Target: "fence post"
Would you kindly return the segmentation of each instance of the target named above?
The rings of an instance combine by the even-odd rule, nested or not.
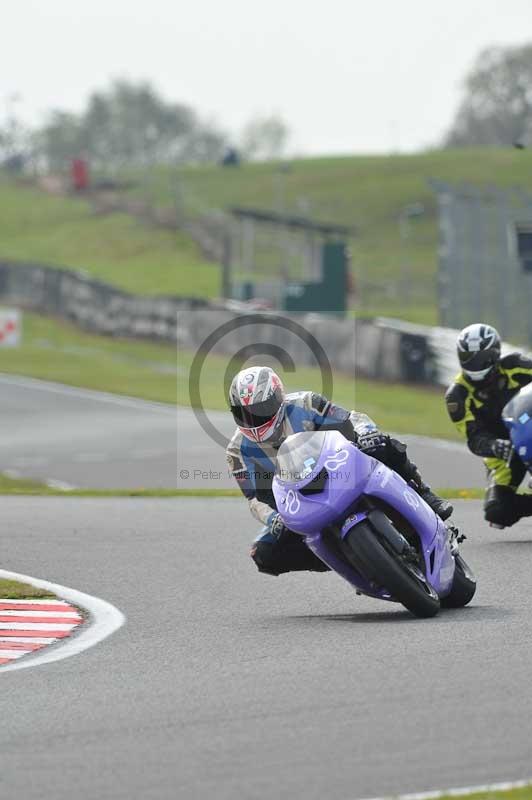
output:
[[[228,299],[232,296],[231,275],[232,249],[232,239],[230,233],[226,232],[223,237],[222,271],[222,278],[221,295],[224,299]]]

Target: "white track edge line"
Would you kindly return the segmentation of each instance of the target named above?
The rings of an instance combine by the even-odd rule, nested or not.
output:
[[[176,414],[176,405],[132,397],[134,396],[116,394],[87,388],[79,387],[13,374],[0,372],[0,382],[24,388],[28,388],[76,397],[82,399],[133,408],[137,410],[149,410]]]
[[[30,576],[0,569],[0,578],[27,583],[37,588],[52,592],[60,598],[65,599],[88,611],[91,619],[79,626],[79,631],[72,639],[66,638],[64,643],[57,645],[48,653],[46,647],[43,652],[36,651],[36,655],[28,656],[20,662],[0,666],[0,673],[43,665],[76,655],[99,643],[119,629],[125,623],[125,617],[121,611],[107,601],[71,588]]]
[[[483,792],[506,791],[517,789],[526,788],[532,785],[532,778],[521,780],[488,784],[466,787],[427,791],[428,792],[411,793],[395,795],[386,795],[379,797],[367,798],[364,800],[437,800],[440,798],[449,796],[454,797],[465,796]]]
[[[61,480],[54,479],[50,478],[45,481],[46,485],[47,486],[52,489],[55,489],[66,492],[75,490],[77,487],[74,485]]]

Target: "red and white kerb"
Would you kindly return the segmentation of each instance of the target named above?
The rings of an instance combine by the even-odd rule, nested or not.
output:
[[[61,600],[51,598],[47,599],[25,600],[0,599],[0,665],[9,663],[46,647],[60,639],[70,636],[84,620],[77,608]]]

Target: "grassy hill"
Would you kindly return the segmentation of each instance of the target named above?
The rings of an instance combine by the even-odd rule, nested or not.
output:
[[[125,214],[95,215],[88,203],[77,199],[56,197],[0,179],[0,257],[48,262],[52,264],[83,268],[92,274],[136,292],[214,295],[218,292],[219,267],[204,262],[190,241],[169,231],[144,226]],[[192,355],[167,346],[131,341],[117,341],[90,335],[64,324],[26,313],[23,343],[19,349],[1,351],[0,371],[20,373],[72,384],[183,404],[188,404],[188,374]],[[334,398],[347,406],[356,405],[367,410],[385,428],[397,431],[452,437],[456,435],[447,418],[440,392],[354,379],[336,375]],[[214,203],[243,202],[266,206],[267,194],[260,191],[260,175],[265,187],[276,177],[272,166],[258,165],[230,173],[216,168],[187,170],[186,178],[199,194],[204,191]],[[211,356],[205,372],[204,400],[207,407],[225,408],[222,389],[227,360]],[[316,196],[323,191],[322,178],[311,183],[312,172],[330,176],[331,163],[336,168],[338,193],[341,179],[336,160],[297,163],[285,180],[315,186]],[[318,386],[320,377],[310,371],[299,370],[297,386]],[[384,273],[375,256],[375,241],[367,250],[367,258],[379,280]],[[154,176],[160,183],[159,203],[170,202],[163,188],[172,176],[161,171]],[[373,197],[374,207],[384,207],[384,200],[375,191],[374,182],[368,178],[366,192]],[[398,194],[397,204],[410,199],[409,188]],[[394,211],[389,205],[387,225],[391,231]],[[362,159],[367,168],[369,160],[384,166],[384,159]],[[396,304],[390,310],[400,316],[405,310]],[[230,190],[243,194],[223,199]],[[326,207],[321,218],[328,218],[333,213]],[[349,220],[341,215],[339,202],[337,219]],[[353,191],[346,180],[344,192]],[[379,240],[380,253],[388,252]],[[387,183],[381,175],[381,187]],[[353,207],[360,202],[355,197]]]
[[[436,284],[438,230],[435,198],[427,180],[434,177],[454,183],[495,184],[501,186],[522,186],[532,191],[532,151],[507,150],[436,151],[414,155],[337,157],[295,160],[282,167],[279,163],[252,164],[233,169],[217,167],[155,168],[147,175],[135,175],[137,187],[128,192],[160,208],[174,209],[179,197],[189,216],[238,204],[279,210],[282,195],[285,210],[356,227],[357,233],[351,243],[355,280],[358,291],[356,312],[366,315],[377,313],[433,324],[437,321]],[[37,190],[10,183],[0,177],[0,257],[42,261],[57,265],[79,267],[96,276],[134,292],[216,296],[220,288],[219,266],[206,262],[190,238],[172,231],[149,227],[124,214],[97,215],[84,200],[51,196]],[[422,204],[423,214],[404,225],[401,233],[400,219],[407,206]]]
[[[136,220],[123,214],[96,215],[88,203],[80,199],[53,196],[33,188],[9,181],[0,175],[0,258],[33,261],[59,266],[83,269],[90,274],[130,291],[145,294],[172,294],[202,296],[218,296],[220,286],[220,270],[218,266],[205,261],[195,244],[186,236],[173,232],[142,225]]]
[[[532,190],[532,152],[509,149],[437,151],[414,155],[337,157],[296,160],[289,163],[282,173],[279,164],[250,164],[234,170],[215,166],[180,169],[157,169],[143,186],[149,186],[149,199],[164,207],[174,206],[177,194],[182,198],[187,212],[193,215],[209,209],[246,205],[267,209],[279,209],[279,197],[283,194],[285,210],[302,213],[316,218],[356,226],[358,233],[351,243],[354,269],[363,303],[362,311],[369,314],[372,310],[432,323],[436,321],[436,281],[438,230],[435,198],[427,179],[438,178],[454,183],[467,182],[505,186],[521,185]],[[422,216],[411,221],[401,237],[399,219],[406,206],[420,202],[424,208]],[[147,190],[136,189],[139,195]]]

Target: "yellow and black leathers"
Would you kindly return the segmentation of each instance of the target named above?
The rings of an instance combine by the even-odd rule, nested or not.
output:
[[[496,439],[509,439],[508,431],[502,420],[502,411],[507,402],[524,386],[532,382],[532,360],[519,353],[512,353],[502,358],[492,374],[482,382],[474,382],[460,372],[446,394],[446,404],[449,415],[459,431],[466,439],[471,452],[483,458],[489,473],[489,483],[485,500],[485,518],[494,524],[504,527],[514,524],[520,517],[532,515],[532,502],[527,498],[522,498],[515,493],[526,472],[526,468],[516,456],[509,463],[493,456],[493,445]]]

